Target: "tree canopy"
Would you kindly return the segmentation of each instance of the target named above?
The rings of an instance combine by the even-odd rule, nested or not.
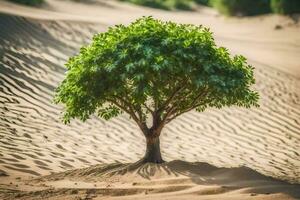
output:
[[[7,0],[9,1],[18,3],[32,6],[36,6],[41,4],[45,1],[43,0]]]
[[[245,57],[241,56],[231,57],[227,49],[223,47],[217,47],[212,36],[212,32],[208,28],[187,24],[179,24],[172,22],[166,22],[149,17],[143,17],[127,26],[119,25],[111,27],[105,32],[96,34],[90,44],[81,48],[79,54],[69,59],[66,65],[67,69],[66,76],[56,91],[55,102],[65,104],[64,122],[68,123],[72,118],[78,118],[84,121],[94,113],[107,120],[124,112],[128,113],[137,123],[143,131],[151,129],[161,129],[166,124],[180,115],[193,109],[203,111],[209,107],[219,108],[232,105],[247,107],[258,105],[259,94],[249,88],[255,81],[253,73],[253,67],[247,64]],[[148,127],[146,122],[147,116],[152,116],[153,120],[152,127]]]
[[[261,14],[270,13],[271,9],[270,8],[270,0],[210,0],[209,3],[223,14],[228,15],[248,16]]]

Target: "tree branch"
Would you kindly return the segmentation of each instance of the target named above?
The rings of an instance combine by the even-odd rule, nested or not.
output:
[[[185,88],[185,85],[178,87],[171,95],[165,102],[164,104],[163,102],[163,105],[159,107],[157,111],[159,112],[165,108],[165,107],[169,105],[170,102],[171,104],[171,102],[180,91]]]
[[[193,109],[205,104],[206,102],[197,103],[198,101],[206,95],[207,95],[208,91],[208,90],[206,87],[205,90],[197,95],[195,98],[187,108],[182,110],[183,111],[180,111],[176,114],[176,111],[169,114],[170,115],[175,114],[175,115],[170,118],[165,120],[166,122],[165,121],[166,125],[168,123],[180,115],[189,111],[193,110]],[[166,118],[168,117],[167,115]]]
[[[166,123],[167,118],[171,113],[172,115],[172,113],[175,109],[177,107],[170,107],[170,109],[168,109],[164,117],[162,118],[164,119],[160,119],[159,123],[158,123],[156,128],[157,128],[160,132]]]
[[[113,99],[106,99],[111,102],[130,115],[140,128],[145,136],[147,133],[148,135],[149,129],[144,121],[139,119],[140,118],[142,117],[140,116],[136,116],[135,112],[130,107],[128,108],[120,103]]]
[[[170,118],[166,119],[166,125],[168,123],[180,115],[181,115],[194,109],[198,107],[199,106],[204,105],[204,103],[199,103],[201,104],[197,104],[194,106],[180,112],[176,114]]]
[[[147,105],[145,102],[143,105],[152,115],[154,114],[154,110],[153,110],[148,106]]]

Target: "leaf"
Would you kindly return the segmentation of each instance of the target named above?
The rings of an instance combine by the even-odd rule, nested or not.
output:
[[[132,63],[130,63],[125,66],[126,70],[126,71],[130,72],[131,70],[135,68],[135,65]]]
[[[189,24],[179,24],[172,22],[166,22],[149,17],[143,17],[127,26],[121,25],[111,27],[105,32],[96,34],[90,44],[82,47],[77,55],[70,58],[66,64],[68,70],[64,79],[56,90],[54,102],[64,104],[65,110],[63,120],[67,123],[74,118],[85,121],[94,113],[107,120],[117,116],[123,111],[131,113],[139,113],[145,121],[148,116],[145,109],[140,108],[148,104],[153,110],[165,104],[167,100],[171,98],[169,104],[161,110],[160,117],[164,116],[167,109],[173,106],[177,113],[183,113],[193,107],[193,102],[202,104],[195,109],[200,112],[209,107],[220,108],[233,105],[248,107],[258,105],[259,96],[256,91],[250,90],[255,81],[252,65],[248,65],[245,57],[241,56],[231,57],[227,49],[223,47],[217,47],[209,29],[202,26],[196,26]],[[194,99],[201,93],[201,99]]]

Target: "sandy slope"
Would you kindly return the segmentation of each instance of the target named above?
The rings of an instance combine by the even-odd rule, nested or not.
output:
[[[29,187],[15,177],[38,176],[73,168],[87,167],[93,164],[119,162],[132,162],[141,157],[144,150],[144,140],[135,124],[125,115],[107,122],[94,118],[85,123],[74,121],[69,126],[61,124],[59,117],[62,108],[52,104],[53,90],[62,79],[65,71],[63,65],[68,57],[75,54],[81,45],[89,42],[93,33],[106,30],[107,26],[117,23],[126,23],[141,15],[152,15],[165,19],[209,25],[215,33],[218,43],[227,47],[233,52],[245,54],[256,68],[257,83],[255,87],[261,94],[260,108],[250,110],[235,108],[218,110],[210,109],[202,113],[191,112],[179,118],[168,126],[164,131],[162,138],[163,157],[167,160],[180,159],[188,161],[203,161],[219,167],[235,167],[244,165],[266,175],[294,182],[300,183],[300,79],[299,57],[300,53],[300,27],[289,19],[277,16],[243,19],[224,19],[217,17],[214,11],[207,9],[200,9],[195,13],[156,11],[108,1],[104,5],[100,3],[85,5],[53,0],[41,9],[27,8],[0,1],[0,11],[7,14],[0,14],[0,171],[0,183],[5,184],[14,183],[10,186],[2,186],[9,189],[17,189],[15,182],[24,190]],[[211,182],[207,185],[193,180],[202,178],[199,173],[194,173],[190,176],[169,177],[161,175],[162,186],[158,185],[158,196],[163,199],[188,198],[217,199],[222,195],[222,199],[279,199],[300,198],[294,193],[299,191],[299,186],[280,183],[260,175],[255,176],[251,179],[243,177],[238,180],[247,180],[250,188],[257,188],[250,192],[247,186],[243,185],[233,177],[250,172],[239,169],[231,171],[226,169],[224,173],[227,177],[225,182]],[[136,195],[127,197],[139,199],[142,193],[144,198],[152,198],[152,195],[143,195],[150,187],[139,190],[125,184],[132,183],[130,178],[125,180],[123,187],[127,187],[126,193]],[[71,191],[58,189],[52,195],[53,200],[60,195],[66,196]],[[72,188],[74,183],[64,183],[54,183],[58,188],[66,185]],[[271,189],[267,190],[259,184],[261,180],[266,181]],[[180,163],[186,170],[191,169],[191,163]],[[214,172],[206,176],[210,178],[223,177]],[[283,25],[283,30],[274,30],[275,24]],[[176,188],[164,193],[164,188],[171,186]],[[108,194],[97,188],[98,196]],[[148,181],[138,176],[136,183]],[[181,182],[181,178],[188,180],[189,187],[185,188],[185,181]],[[235,187],[229,190],[222,188],[231,184]],[[276,193],[278,194],[250,196],[254,194]],[[172,179],[180,183],[178,188],[173,184]],[[109,190],[110,194],[118,193],[119,190]],[[84,195],[92,191],[84,189]],[[221,169],[208,168],[215,172]],[[157,186],[152,180],[149,184]],[[86,183],[78,184],[81,188]],[[89,184],[87,188],[96,187]],[[206,188],[212,196],[207,195]]]
[[[12,4],[4,1],[0,2],[0,12],[33,18],[51,20],[62,20],[100,23],[104,25],[113,25],[121,23],[127,24],[139,17],[151,15],[160,19],[169,20],[186,23],[202,24],[209,27],[214,32],[217,42],[229,48],[234,53],[240,53],[246,56],[252,63],[257,62],[262,64],[271,66],[280,70],[294,75],[300,78],[300,65],[298,60],[300,49],[299,42],[300,44],[299,24],[294,22],[299,21],[299,16],[293,20],[287,17],[273,15],[269,16],[262,16],[253,18],[235,19],[224,19],[218,15],[214,10],[207,8],[199,7],[198,12],[169,12],[153,9],[138,7],[127,4],[122,4],[113,0],[88,0],[84,2],[95,2],[93,3],[70,3],[70,0],[47,0],[47,4],[40,9],[24,7]],[[280,25],[284,28],[274,32],[275,25]]]
[[[10,186],[1,189],[8,193],[4,196],[8,199],[13,199],[17,198],[24,199],[38,198],[61,199],[156,199],[229,199],[270,199],[274,200],[289,199],[296,199],[299,195],[300,190],[299,185],[288,185],[287,183],[270,178],[260,174],[255,171],[245,167],[233,168],[218,168],[206,163],[190,163],[182,161],[172,161],[160,165],[150,164],[145,164],[141,166],[135,166],[123,164],[97,165],[88,168],[72,170],[38,178],[28,181],[18,181],[18,188]],[[19,187],[22,188],[23,192],[16,192]],[[36,192],[32,193],[33,187]]]

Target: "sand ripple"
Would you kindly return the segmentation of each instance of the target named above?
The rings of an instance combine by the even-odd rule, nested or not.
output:
[[[88,43],[93,33],[106,30],[105,26],[81,23],[29,20],[24,18],[5,15],[0,15],[0,22],[0,153],[0,173],[13,176],[26,175],[32,176],[43,175],[72,168],[84,167],[92,164],[135,161],[143,155],[144,147],[144,139],[135,124],[125,115],[107,122],[93,117],[85,123],[74,121],[69,125],[63,125],[59,118],[62,107],[52,104],[53,90],[63,78],[65,70],[63,66],[69,56],[74,55],[80,46],[84,43]],[[227,108],[221,110],[209,109],[203,113],[191,112],[180,117],[165,129],[162,138],[162,147],[163,155],[166,160],[179,159],[190,161],[203,161],[217,166],[228,167],[244,165],[264,174],[300,183],[300,80],[292,76],[252,61],[256,68],[257,83],[255,87],[261,94],[260,108],[254,109]]]

